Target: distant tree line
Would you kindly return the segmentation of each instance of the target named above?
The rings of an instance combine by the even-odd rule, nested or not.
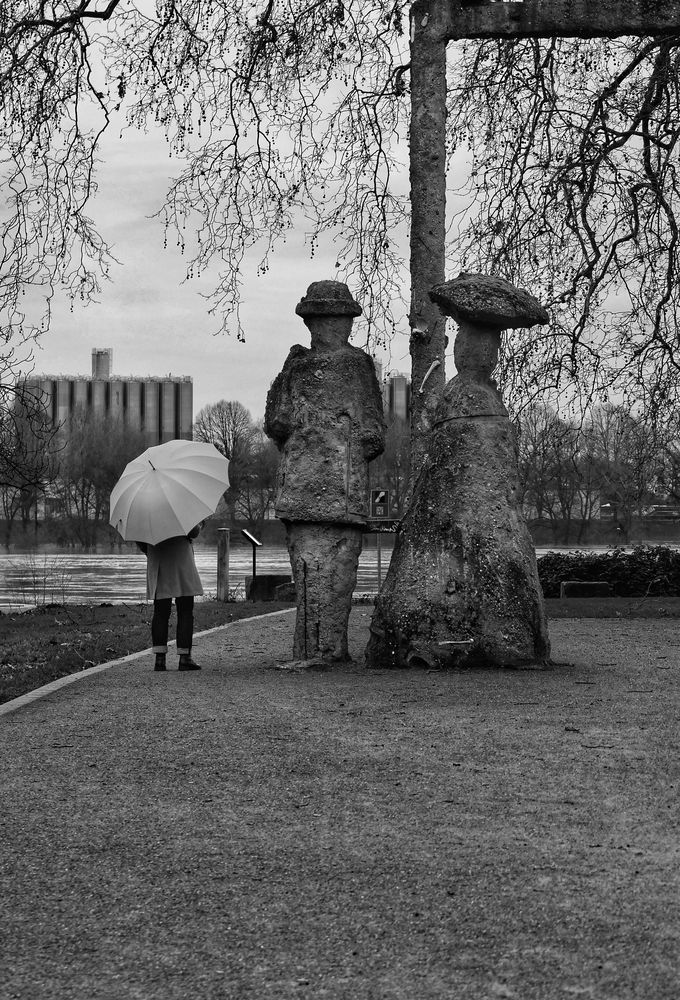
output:
[[[611,519],[622,541],[628,541],[633,522],[649,513],[654,504],[680,504],[680,434],[676,425],[663,425],[622,405],[607,404],[593,408],[584,416],[564,416],[545,403],[527,406],[516,419],[521,506],[529,523],[549,526],[554,544],[583,544],[593,523],[603,517]],[[119,539],[108,523],[110,493],[126,464],[147,447],[143,434],[131,431],[121,422],[76,409],[67,424],[55,431],[33,401],[24,400],[29,413],[16,406],[7,409],[0,427],[0,516],[4,525],[4,546],[9,549],[15,525],[21,523],[25,532],[45,517],[51,541],[89,549],[106,537],[113,546]],[[256,533],[273,513],[279,453],[241,402],[222,400],[201,409],[194,423],[194,440],[213,443],[229,460],[230,484],[218,513],[229,523],[242,522]],[[370,486],[390,491],[390,518],[402,517],[410,471],[410,445],[408,421],[395,416],[388,417],[385,451],[370,467]]]
[[[521,501],[528,521],[546,522],[552,527],[555,543],[569,544],[583,541],[593,520],[604,516],[613,519],[622,541],[627,541],[634,519],[644,517],[654,505],[680,502],[680,441],[677,427],[668,424],[661,426],[649,415],[632,411],[626,406],[608,403],[591,409],[585,417],[565,418],[548,405],[536,404],[525,409],[517,420]]]
[[[0,519],[3,523],[3,545],[8,551],[19,523],[25,533],[37,533],[39,521],[45,524],[48,538],[59,545],[90,549],[105,539],[115,546],[121,540],[108,522],[110,493],[128,462],[145,450],[147,443],[143,432],[132,431],[121,421],[76,407],[67,422],[54,429],[39,398],[28,393],[17,404],[4,409],[0,423]],[[245,522],[251,530],[258,530],[272,509],[279,452],[263,433],[261,423],[253,420],[248,410],[239,402],[222,400],[199,411],[194,426],[194,440],[212,442],[229,460],[230,486],[218,511],[227,520]]]
[[[273,510],[279,455],[277,448],[264,434],[262,421],[254,421],[248,409],[237,401],[223,400],[205,407],[197,414],[194,424],[194,440],[213,443],[229,461],[229,488],[224,497],[228,509],[229,521],[245,521],[251,530],[257,531]]]
[[[544,524],[550,528],[554,544],[585,543],[593,522],[602,519],[611,520],[617,536],[623,542],[628,540],[634,520],[646,516],[655,505],[680,503],[680,432],[675,425],[661,425],[650,415],[636,413],[626,406],[606,403],[592,408],[584,415],[565,416],[549,405],[537,403],[524,407],[514,421],[517,435],[520,494],[519,498],[525,517],[530,524]],[[399,518],[404,512],[403,504],[410,473],[409,433],[407,422],[394,416],[388,423],[385,452],[370,466],[371,487],[390,490],[390,516]]]
[[[143,433],[132,431],[119,420],[93,414],[83,408],[76,408],[65,423],[54,429],[44,410],[38,412],[39,400],[32,396],[30,422],[21,408],[7,411],[13,417],[18,433],[17,438],[25,443],[17,453],[19,459],[11,469],[4,462],[0,485],[0,515],[4,523],[4,547],[9,550],[17,520],[21,522],[25,535],[32,527],[37,534],[39,521],[49,523],[49,539],[61,545],[92,549],[108,530],[109,500],[111,491],[127,463],[146,447]]]

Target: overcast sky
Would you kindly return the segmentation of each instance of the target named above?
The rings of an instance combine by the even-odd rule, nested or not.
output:
[[[67,299],[55,301],[51,326],[35,352],[35,372],[47,374],[90,375],[92,348],[113,348],[113,375],[190,375],[194,384],[194,415],[205,405],[225,399],[243,402],[256,420],[263,416],[267,391],[293,343],[309,344],[307,330],[293,310],[311,281],[336,277],[334,255],[320,250],[311,261],[303,232],[290,235],[286,244],[275,253],[270,270],[263,278],[256,275],[257,260],[254,256],[244,280],[242,318],[247,340],[241,344],[234,335],[212,335],[217,326],[194,282],[183,284],[186,262],[172,242],[166,251],[163,247],[163,228],[159,220],[147,218],[159,207],[169,179],[179,168],[178,162],[169,158],[164,138],[126,131],[121,139],[112,131],[106,138],[98,177],[99,191],[89,211],[121,264],[112,270],[112,281],[104,286],[99,303],[70,310]],[[389,370],[409,372],[408,338],[405,333],[397,337],[389,354],[378,355]]]

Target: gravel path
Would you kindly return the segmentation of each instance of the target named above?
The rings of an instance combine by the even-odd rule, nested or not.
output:
[[[545,672],[484,671],[451,673],[365,671],[361,668],[301,673],[276,668],[291,655],[293,616],[282,614],[235,623],[196,640],[202,672],[154,674],[149,653],[85,677],[0,718],[2,773],[0,880],[0,1000],[262,1000],[266,998],[409,1000],[486,998],[624,1000],[676,1000],[680,994],[679,831],[680,635],[675,622],[578,620],[551,623],[555,667]],[[352,648],[359,657],[366,641],[370,607],[352,612]]]

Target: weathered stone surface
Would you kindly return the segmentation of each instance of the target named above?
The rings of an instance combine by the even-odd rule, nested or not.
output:
[[[465,321],[483,327],[499,330],[531,326],[546,323],[549,317],[547,312],[534,297],[527,292],[516,288],[505,279],[495,276],[462,272],[458,277],[433,288],[430,293],[432,300],[438,304],[444,313],[458,321]]]
[[[346,285],[336,281],[328,280],[315,282],[310,285],[307,293],[296,306],[296,314],[302,317],[317,316],[359,316],[362,311],[361,306],[355,301]]]
[[[439,406],[433,423],[469,416],[480,417],[486,416],[509,417],[495,383],[491,377],[497,363],[501,337],[501,331],[469,325],[463,321],[454,342],[454,359],[458,373],[457,377],[449,381],[444,390],[443,401]]]
[[[265,432],[276,442],[281,454],[274,511],[285,522],[297,601],[297,618],[293,653],[296,660],[323,658],[331,662],[347,659],[347,627],[362,538],[368,515],[368,462],[383,451],[385,430],[380,390],[371,357],[348,343],[353,317],[361,311],[345,284],[332,281],[314,282],[296,308],[311,333],[311,348],[294,346],[268,394],[265,415]]]
[[[351,659],[348,649],[347,629],[363,536],[362,528],[348,525],[314,524],[288,522],[287,527],[287,541],[298,604],[294,637],[293,660],[321,660],[340,663]]]
[[[265,415],[265,430],[283,453],[278,474],[275,508],[277,517],[286,520],[364,524],[368,516],[368,462],[383,452],[385,431],[381,395],[372,360],[365,352],[347,343],[351,331],[352,315],[343,311],[354,303],[346,286],[336,282],[318,282],[311,285],[306,296],[298,306],[312,335],[312,348],[296,345],[291,349],[282,371],[275,379],[268,394]],[[322,307],[318,303],[326,303],[323,307],[341,311],[328,316],[306,311]],[[340,289],[345,289],[347,297],[340,295]]]
[[[416,486],[409,510],[400,529],[386,580],[377,601],[366,658],[373,665],[402,667],[418,663],[436,666],[467,664],[515,666],[541,665],[549,658],[549,643],[532,541],[522,518],[517,499],[516,454],[512,425],[504,417],[442,419],[432,435],[429,458]]]
[[[384,429],[381,398],[372,360],[363,351],[346,344],[343,350],[321,352],[296,345],[291,349],[282,371],[269,390],[265,415],[265,431],[278,445],[282,453],[278,475],[275,505],[277,516],[283,519],[364,524],[368,516],[367,497],[368,493],[367,462],[382,452]]]
[[[486,328],[479,325],[481,306],[462,296],[476,323],[463,318],[454,348],[458,374],[449,382],[437,410],[427,458],[414,489],[411,505],[400,527],[386,580],[377,600],[366,657],[373,666],[450,665],[542,666],[549,659],[549,641],[533,545],[518,502],[517,452],[514,431],[491,374],[497,362],[502,307],[510,324],[522,314],[526,326],[526,301],[520,307],[506,289],[501,289],[486,312],[494,321]],[[447,308],[452,308],[451,285],[457,295],[461,283],[447,282]],[[476,290],[484,284],[475,276]]]

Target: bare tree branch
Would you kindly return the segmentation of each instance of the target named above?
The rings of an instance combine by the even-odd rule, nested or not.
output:
[[[179,169],[158,214],[187,260],[187,281],[219,271],[208,305],[218,328],[243,334],[238,315],[244,257],[257,252],[263,274],[292,229],[307,228],[311,254],[322,239],[332,238],[337,248],[335,276],[348,282],[365,307],[367,343],[384,343],[404,316],[407,280],[403,249],[410,219],[404,181],[409,110],[405,92],[410,69],[403,22],[413,4],[391,0],[162,0],[154,4],[110,0],[6,0],[0,11],[0,181],[5,199],[0,206],[0,335],[32,336],[48,328],[52,298],[61,288],[76,301],[97,299],[114,258],[89,214],[99,138],[115,119],[138,129],[162,128]],[[454,44],[449,65],[448,152],[463,150],[473,166],[455,201],[449,243],[449,269],[496,271],[535,292],[552,311],[550,329],[508,337],[500,375],[515,401],[550,392],[596,401],[610,394],[645,400],[660,410],[678,405],[678,312],[680,292],[678,141],[680,137],[680,32],[656,39],[495,41]]]
[[[677,404],[678,338],[678,175],[680,34],[658,39],[508,41],[459,46],[450,93],[451,150],[462,140],[472,152],[473,172],[461,191],[466,209],[454,219],[451,266],[496,271],[535,292],[552,312],[551,330],[530,337],[521,332],[508,338],[500,376],[517,400],[526,396],[527,380],[539,390],[583,394],[584,403],[613,393],[639,400],[644,394],[653,408]]]

